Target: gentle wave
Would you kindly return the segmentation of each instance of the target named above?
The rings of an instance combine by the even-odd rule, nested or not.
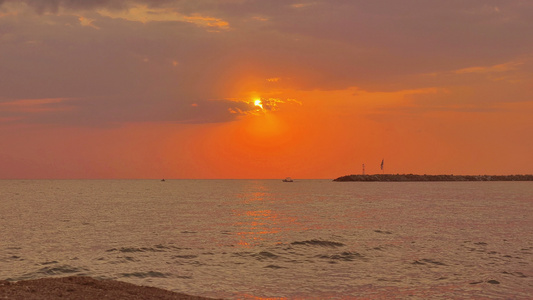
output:
[[[301,245],[312,246],[331,247],[340,247],[345,246],[345,244],[338,242],[322,240],[318,240],[312,239],[314,240],[296,241],[291,243],[291,245]]]
[[[329,259],[335,261],[335,260],[346,261],[355,261],[353,260],[367,261],[368,259],[363,255],[359,253],[355,252],[343,252],[339,254],[327,255],[317,255],[316,257],[323,259]]]
[[[177,249],[181,249],[176,247],[164,246],[159,244],[149,248],[147,247],[135,248],[137,247],[130,247],[114,248],[106,250],[106,252],[121,252],[125,253],[144,252],[164,252],[170,250]]]
[[[81,267],[77,267],[69,265],[59,265],[55,266],[48,266],[41,268],[34,272],[27,273],[19,277],[15,278],[9,278],[5,280],[11,281],[15,281],[32,279],[46,277],[66,275],[74,275],[72,274],[81,275],[86,275],[89,270],[85,268]],[[52,262],[46,262],[42,264],[46,265],[51,264],[56,264],[59,262],[54,261]]]
[[[530,299],[533,292],[533,207],[532,203],[533,185],[513,183],[366,184],[341,185],[327,181],[302,181],[297,185],[288,185],[273,181],[172,181],[164,185],[151,181],[127,181],[28,181],[23,188],[0,181],[1,190],[15,190],[19,195],[2,199],[0,214],[2,241],[0,248],[0,279],[18,280],[35,278],[80,275],[120,280],[216,298],[235,299],[283,299],[409,298],[418,299],[439,298]]]

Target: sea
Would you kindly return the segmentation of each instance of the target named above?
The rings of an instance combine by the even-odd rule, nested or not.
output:
[[[299,180],[289,183],[278,180],[90,180],[0,180],[0,279],[15,281],[47,277],[84,276],[122,281],[201,296],[228,299],[533,299],[533,182],[334,182],[330,180]]]

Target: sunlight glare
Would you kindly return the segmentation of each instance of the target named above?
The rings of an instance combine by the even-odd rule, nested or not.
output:
[[[261,100],[260,99],[256,99],[255,101],[254,99],[254,105],[261,108],[262,109],[263,109],[263,105]]]

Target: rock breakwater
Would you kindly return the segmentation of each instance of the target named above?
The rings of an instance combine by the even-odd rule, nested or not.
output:
[[[430,181],[533,181],[533,175],[433,175],[401,174],[375,174],[371,175],[348,175],[336,178],[332,181],[346,182],[351,181],[365,181],[402,182],[406,182],[413,181],[417,182]]]

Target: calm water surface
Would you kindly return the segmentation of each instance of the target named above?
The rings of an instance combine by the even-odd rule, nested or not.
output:
[[[328,180],[303,180],[285,184],[278,180],[168,180],[164,182],[153,180],[18,180],[2,180],[0,186],[0,279],[16,280],[73,275],[85,275],[119,280],[197,295],[235,299],[287,298],[292,299],[404,299],[450,298],[499,299],[531,299],[533,292],[533,182],[478,182],[380,183],[332,182]]]

